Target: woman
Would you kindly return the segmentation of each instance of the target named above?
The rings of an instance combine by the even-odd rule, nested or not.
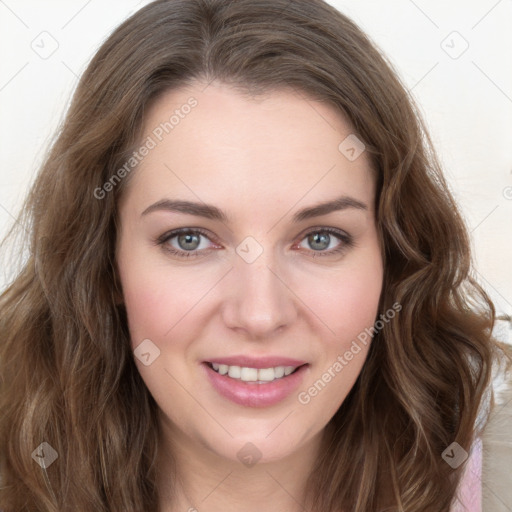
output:
[[[354,23],[322,1],[155,1],[121,25],[102,46],[83,75],[61,131],[33,187],[24,210],[31,227],[30,258],[2,297],[2,382],[0,436],[3,454],[1,507],[7,512],[22,510],[152,511],[256,509],[335,511],[447,511],[457,506],[459,484],[484,426],[494,361],[511,356],[491,335],[495,309],[483,290],[471,279],[468,235],[442,174],[417,110],[389,64]]]

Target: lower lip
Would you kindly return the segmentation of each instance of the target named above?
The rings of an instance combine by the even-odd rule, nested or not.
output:
[[[225,375],[221,375],[210,367],[207,363],[201,364],[205,369],[210,382],[219,394],[237,404],[249,407],[264,407],[271,406],[280,402],[287,397],[300,386],[309,365],[303,365],[293,373],[287,376],[267,383],[245,382],[239,379],[234,379]]]

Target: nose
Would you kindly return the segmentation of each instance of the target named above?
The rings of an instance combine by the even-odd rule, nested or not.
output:
[[[250,262],[242,257],[236,256],[233,269],[230,273],[229,282],[225,283],[227,290],[227,298],[224,302],[223,309],[223,317],[225,325],[232,329],[245,333],[248,340],[260,340],[272,337],[279,331],[291,325],[297,317],[297,299],[286,280],[287,273],[284,265],[279,265],[270,250],[265,250],[254,261]]]

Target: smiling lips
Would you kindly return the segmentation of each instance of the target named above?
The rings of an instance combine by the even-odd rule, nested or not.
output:
[[[288,358],[274,357],[253,358],[246,356],[233,356],[220,359],[214,359],[204,362],[202,366],[206,369],[208,377],[214,388],[224,397],[240,405],[252,407],[263,407],[276,404],[285,398],[298,387],[309,365],[303,361]]]
[[[231,378],[235,379],[239,379],[245,382],[255,382],[260,383],[271,382],[289,375],[295,371],[298,367],[290,366],[280,366],[260,369],[248,367],[242,367],[234,365],[230,366],[223,364],[212,363],[212,368],[221,375],[227,375]]]

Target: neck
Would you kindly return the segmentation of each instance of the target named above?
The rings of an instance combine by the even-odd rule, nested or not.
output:
[[[226,458],[207,447],[202,445],[168,423],[163,423],[159,457],[160,512],[238,512],[242,509],[246,512],[261,512],[261,510],[280,510],[288,512],[303,512],[306,502],[305,488],[308,478],[313,468],[320,445],[322,433],[308,441],[297,451],[284,458],[271,461],[264,458],[254,464],[247,460],[247,465],[236,458]]]

